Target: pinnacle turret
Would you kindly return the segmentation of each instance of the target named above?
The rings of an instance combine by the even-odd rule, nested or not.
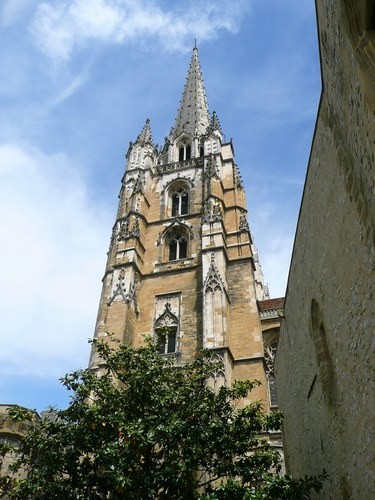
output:
[[[149,118],[147,118],[144,126],[141,132],[138,136],[136,140],[136,143],[141,143],[139,144],[143,145],[147,143],[153,145],[153,140],[150,126],[150,122]]]
[[[126,156],[127,161],[126,170],[131,170],[136,168],[140,168],[142,169],[147,168],[147,164],[150,159],[155,155],[158,147],[154,145],[150,125],[150,121],[151,120],[147,119],[143,128],[137,137],[136,142],[130,142],[128,150]]]
[[[193,53],[187,77],[182,96],[181,102],[176,120],[175,125],[172,131],[172,141],[184,131],[194,136],[195,134],[202,135],[205,133],[210,123],[210,118],[201,69],[199,61],[197,48],[195,46]]]
[[[214,111],[211,119],[210,126],[211,130],[218,130],[221,134],[223,133],[221,127],[218,117],[216,112]]]

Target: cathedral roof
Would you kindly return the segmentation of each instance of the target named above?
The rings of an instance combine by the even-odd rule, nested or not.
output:
[[[267,311],[277,309],[284,309],[285,297],[281,297],[277,298],[269,299],[258,301],[260,311]]]
[[[176,120],[175,125],[172,131],[172,140],[179,136],[184,131],[193,135],[197,134],[201,135],[205,134],[207,129],[210,124],[210,118],[201,69],[198,56],[198,50],[195,46],[193,52],[187,77],[183,92],[181,101]]]
[[[153,145],[153,140],[150,125],[150,120],[147,118],[146,122],[141,132],[138,136],[136,140],[136,143],[141,143],[142,145],[146,143],[151,143],[149,144]]]

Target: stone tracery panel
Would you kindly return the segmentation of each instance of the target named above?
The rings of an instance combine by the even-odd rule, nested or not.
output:
[[[264,356],[266,368],[266,374],[268,382],[270,402],[271,406],[277,406],[278,402],[277,397],[276,384],[274,372],[274,366],[275,358],[277,347],[277,339],[273,340],[264,347]]]
[[[126,271],[124,267],[119,270],[115,270],[114,273],[112,290],[111,294],[109,298],[108,305],[112,305],[113,301],[121,301],[125,303],[129,303],[136,300],[136,282],[128,280],[126,276]]]
[[[160,354],[173,354],[179,352],[180,346],[180,293],[175,293],[156,297],[155,306],[154,335]]]

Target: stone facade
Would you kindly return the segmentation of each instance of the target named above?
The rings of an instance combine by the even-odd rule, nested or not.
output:
[[[320,499],[368,499],[374,496],[374,427],[375,389],[374,384],[375,278],[375,120],[375,5],[373,1],[336,0],[331,2],[316,0],[323,87],[296,235],[285,303],[285,318],[282,323],[276,362],[276,374],[280,407],[285,414],[284,431],[284,449],[287,468],[295,476],[321,473],[324,467],[330,475]]]
[[[268,399],[271,411],[276,411],[279,409],[278,404],[278,399],[276,383],[276,379],[274,371],[275,358],[278,345],[281,319],[284,314],[284,297],[279,298],[269,299],[258,301],[258,306],[260,314],[262,334],[264,350],[264,359],[267,383]],[[269,441],[274,447],[278,449],[282,459],[282,463],[284,466],[283,448],[281,430],[270,432],[268,437]]]
[[[203,348],[211,349],[223,359],[224,367],[219,383],[229,383],[235,379],[259,379],[263,384],[253,392],[252,397],[263,400],[266,408],[270,407],[266,373],[261,323],[257,300],[268,299],[258,259],[254,259],[252,238],[249,229],[244,191],[238,168],[234,161],[233,142],[226,142],[216,112],[210,115],[196,47],[192,57],[176,121],[162,148],[156,149],[148,120],[135,142],[131,143],[126,158],[126,166],[119,197],[119,206],[110,244],[95,334],[99,338],[111,333],[117,338],[137,346],[143,344],[146,335],[157,339],[161,355],[172,356],[177,364],[187,363]],[[100,361],[92,351],[90,368],[100,369]]]
[[[31,422],[27,421],[23,422],[16,422],[11,419],[8,414],[8,411],[13,405],[0,404],[0,444],[6,443],[18,449],[19,444],[32,424],[37,424],[40,419],[39,415],[35,412],[32,412],[35,419]],[[0,464],[0,475],[7,473],[9,466],[15,461],[15,456],[11,453],[7,453],[2,460]],[[20,478],[24,476],[24,471],[20,470],[12,477]]]

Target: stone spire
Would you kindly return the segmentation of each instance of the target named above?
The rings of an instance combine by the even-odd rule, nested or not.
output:
[[[153,140],[150,125],[150,121],[147,117],[147,119],[143,128],[141,132],[138,136],[136,140],[136,143],[141,143],[139,144],[143,145],[147,143],[153,145]]]
[[[180,106],[174,127],[172,131],[172,141],[184,131],[194,136],[196,134],[201,135],[205,133],[210,123],[210,117],[208,107],[198,55],[198,49],[194,47],[190,65],[184,89]]]

